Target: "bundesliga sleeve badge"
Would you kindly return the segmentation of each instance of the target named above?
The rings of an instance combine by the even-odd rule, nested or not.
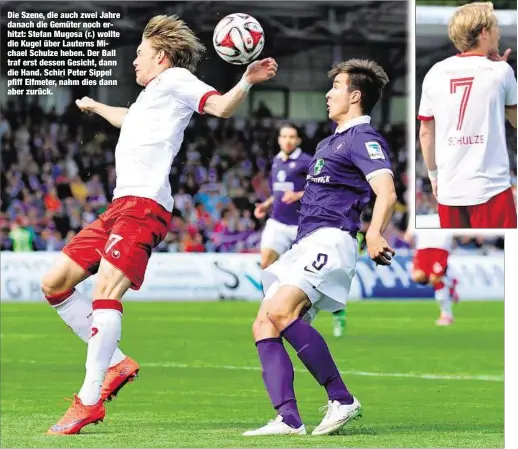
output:
[[[375,159],[385,159],[385,156],[379,143],[374,141],[370,141],[372,142],[365,142],[365,146],[369,155],[370,159],[374,160]]]

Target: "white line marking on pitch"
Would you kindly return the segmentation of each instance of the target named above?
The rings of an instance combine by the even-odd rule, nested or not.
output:
[[[490,375],[454,375],[432,374],[406,373],[392,373],[374,372],[352,371],[339,371],[343,375],[365,376],[372,377],[392,377],[437,380],[472,380],[487,381],[504,382],[504,376]],[[188,368],[211,369],[237,370],[254,371],[261,371],[261,368],[257,366],[244,366],[222,365],[200,364],[165,363],[142,363],[141,367],[158,368]],[[305,370],[295,369],[295,372],[308,372]]]

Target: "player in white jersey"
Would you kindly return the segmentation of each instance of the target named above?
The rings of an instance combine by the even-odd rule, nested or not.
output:
[[[488,2],[478,2],[465,5],[456,10],[449,24],[449,37],[461,53],[436,63],[425,76],[419,110],[421,148],[433,190],[438,202],[438,210],[441,228],[517,228],[516,207],[512,193],[509,160],[506,143],[505,123],[506,117],[516,129],[517,85],[513,70],[507,62],[510,50],[500,56],[498,52],[499,28],[492,4]]]
[[[417,283],[424,285],[430,285],[434,288],[435,298],[439,305],[441,312],[440,317],[435,323],[440,326],[445,326],[453,324],[453,319],[452,302],[458,302],[458,296],[456,290],[457,280],[447,275],[448,259],[453,246],[453,235],[446,231],[428,230],[417,230],[413,232],[407,231],[406,238],[409,242],[413,241],[416,250],[413,261],[412,276],[412,280]]]
[[[49,434],[77,434],[86,425],[103,420],[105,413],[103,401],[113,398],[121,388],[137,374],[139,365],[120,351],[118,344],[121,338],[122,312],[122,299],[127,289],[140,289],[152,249],[162,241],[169,229],[173,202],[168,178],[173,160],[181,146],[185,130],[194,112],[211,114],[220,117],[230,117],[244,101],[251,86],[275,77],[277,67],[275,60],[269,58],[250,64],[239,83],[223,96],[193,74],[205,50],[204,46],[182,20],[175,16],[160,15],[151,19],[145,28],[134,64],[137,84],[146,87],[129,109],[106,106],[86,97],[75,102],[81,110],[94,112],[121,129],[115,152],[117,181],[112,204],[99,218],[85,228],[66,246],[53,268],[47,273],[42,282],[42,290],[50,303],[69,327],[88,344],[85,379],[81,389],[63,418],[49,430]],[[98,277],[93,294],[93,303],[75,290],[76,285],[97,271]]]

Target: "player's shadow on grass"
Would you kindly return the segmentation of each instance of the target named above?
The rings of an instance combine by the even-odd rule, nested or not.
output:
[[[337,433],[333,435],[338,436],[342,436],[363,435],[379,435],[378,429],[372,426],[365,425],[359,424],[354,424],[349,426],[345,426]]]

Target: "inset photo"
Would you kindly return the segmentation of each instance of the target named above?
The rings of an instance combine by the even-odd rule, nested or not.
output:
[[[452,6],[434,5],[432,1],[416,1],[416,108],[418,121],[416,129],[415,201],[416,229],[449,228],[500,229],[517,227],[516,197],[517,155],[517,110],[516,53],[517,23],[516,0],[491,2],[447,2]]]

